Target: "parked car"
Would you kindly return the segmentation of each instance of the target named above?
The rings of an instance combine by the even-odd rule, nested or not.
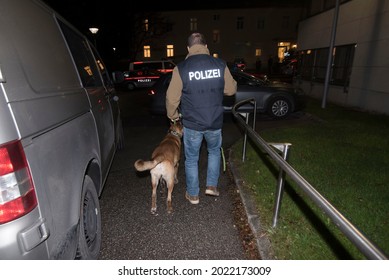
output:
[[[118,101],[111,77],[97,51],[86,37],[48,6],[39,0],[1,1],[0,20],[0,259],[97,259],[100,251],[101,241],[101,216],[99,200],[117,149],[122,147],[124,141]],[[118,83],[124,78],[118,73],[115,78]]]
[[[123,72],[124,77],[124,81],[122,82],[120,86],[125,89],[129,90],[133,90],[139,88],[145,88],[152,87],[155,83],[160,77],[161,73],[156,71],[157,70],[138,70],[134,71],[127,71]]]
[[[255,98],[257,105],[257,112],[266,114],[276,119],[285,118],[294,111],[302,109],[304,105],[304,101],[303,92],[299,89],[290,84],[286,83],[272,81],[268,79],[264,80],[239,70],[237,71],[232,71],[231,74],[237,82],[237,92],[235,96],[228,97],[224,96],[224,108],[226,113],[231,112],[232,108],[236,103],[246,99]],[[162,76],[149,91],[149,95],[151,96],[151,113],[156,114],[166,114],[165,102],[167,89],[171,79],[171,72]],[[246,112],[252,110],[253,106],[248,103],[239,107],[239,111]]]

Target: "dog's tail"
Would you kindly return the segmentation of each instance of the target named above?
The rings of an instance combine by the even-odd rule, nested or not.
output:
[[[138,159],[134,164],[134,166],[137,171],[141,171],[150,170],[152,169],[166,158],[162,155],[159,155],[154,158],[154,159],[149,161],[145,161],[141,159]]]

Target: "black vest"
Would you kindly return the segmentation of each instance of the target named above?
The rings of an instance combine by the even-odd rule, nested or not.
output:
[[[222,60],[211,56],[207,54],[199,54],[190,56],[185,60],[178,64],[178,69],[183,83],[183,87],[180,107],[180,111],[183,117],[183,125],[188,128],[200,131],[222,129],[224,108],[223,109],[224,83],[224,74],[226,63]]]

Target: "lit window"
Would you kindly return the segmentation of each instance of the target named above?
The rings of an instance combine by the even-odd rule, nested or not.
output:
[[[278,54],[279,62],[282,62],[285,57],[285,54],[289,49],[291,45],[291,43],[289,42],[278,42]]]
[[[174,55],[174,46],[172,45],[167,45],[167,57],[173,57]]]
[[[147,31],[145,32],[149,31],[149,23],[148,19],[145,19],[144,22],[144,31]]]
[[[150,58],[151,56],[151,50],[150,46],[144,46],[143,49],[144,53],[144,57],[146,58]]]
[[[257,57],[261,56],[261,49],[256,49],[255,52],[255,56]]]

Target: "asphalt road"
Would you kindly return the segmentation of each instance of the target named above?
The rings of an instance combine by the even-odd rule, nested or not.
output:
[[[183,160],[179,170],[179,182],[174,188],[172,201],[174,210],[171,215],[166,212],[165,196],[158,192],[157,207],[157,215],[151,215],[150,211],[151,201],[151,185],[149,172],[137,173],[133,166],[137,158],[149,159],[154,148],[167,133],[168,123],[165,116],[153,116],[148,113],[148,100],[146,91],[138,91],[119,93],[126,143],[125,149],[118,151],[115,158],[100,201],[102,214],[102,235],[103,241],[101,250],[100,259],[168,260],[175,259],[185,260],[214,259],[247,259],[238,228],[234,221],[234,204],[227,190],[234,187],[230,177],[225,172],[220,179],[221,195],[218,199],[203,195],[205,189],[201,190],[199,205],[192,205],[185,198],[185,179],[183,169]],[[200,181],[204,186],[206,164],[204,148],[200,161]],[[240,131],[235,128],[237,138]]]
[[[150,211],[151,203],[151,184],[149,172],[138,173],[132,165],[138,158],[149,159],[154,148],[166,135],[168,127],[168,122],[166,116],[151,116],[148,111],[148,97],[145,89],[131,92],[119,92],[119,100],[121,108],[126,144],[125,148],[117,152],[100,201],[102,214],[102,245],[100,259],[105,260],[235,260],[258,259],[257,250],[255,243],[246,222],[246,216],[235,184],[230,172],[222,172],[219,183],[221,194],[218,198],[205,196],[206,150],[203,144],[199,165],[201,190],[200,195],[200,202],[197,206],[190,204],[185,198],[185,184],[183,155],[178,174],[179,183],[174,187],[172,199],[174,211],[171,215],[166,212],[166,196],[158,191],[157,208],[157,215],[151,215]],[[242,132],[234,121],[232,116],[226,116],[223,131],[223,146],[225,151],[242,136]],[[264,117],[262,121],[256,123],[258,128],[282,125],[282,122],[274,122]]]

